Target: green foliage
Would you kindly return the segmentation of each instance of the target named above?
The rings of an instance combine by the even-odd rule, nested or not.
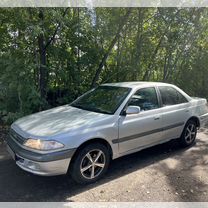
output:
[[[110,82],[143,80],[168,82],[176,84],[181,87],[189,94],[195,96],[200,96],[208,98],[208,72],[207,68],[208,62],[208,8],[132,8],[126,21],[123,20],[129,8],[98,8],[92,9],[82,8],[1,8],[0,21],[0,119],[10,123],[19,117],[45,109],[70,102],[89,89],[96,74],[99,70],[97,83]],[[42,86],[47,93],[45,97],[40,94]],[[40,77],[44,78],[44,85],[40,85]],[[40,40],[46,50],[40,47]],[[106,55],[103,66],[99,67]],[[45,58],[47,63],[43,63],[41,58]],[[40,71],[42,66],[44,73]]]

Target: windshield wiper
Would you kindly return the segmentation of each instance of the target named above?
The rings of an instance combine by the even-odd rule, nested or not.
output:
[[[73,104],[71,104],[71,106],[77,108],[85,110],[85,107],[81,105]]]
[[[99,113],[109,114],[113,114],[111,112],[107,111],[97,108],[93,109],[93,110]]]
[[[74,107],[84,110],[91,111],[99,113],[109,114],[113,114],[111,112],[107,111],[97,108],[95,108],[84,106],[77,104],[71,104],[72,107]]]

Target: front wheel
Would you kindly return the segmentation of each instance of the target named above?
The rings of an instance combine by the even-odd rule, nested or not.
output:
[[[197,126],[195,121],[191,120],[189,120],[185,126],[182,134],[180,140],[182,146],[185,147],[191,146],[195,141],[197,132]]]
[[[101,178],[104,175],[108,168],[110,160],[110,155],[108,149],[105,145],[98,143],[93,143],[95,144],[90,144],[81,149],[75,156],[74,160],[72,161],[71,170],[70,170],[72,178],[78,183],[82,184],[86,184],[94,182]]]

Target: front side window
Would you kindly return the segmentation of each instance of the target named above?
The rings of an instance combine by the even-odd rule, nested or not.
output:
[[[136,106],[140,107],[141,111],[145,111],[154,109],[159,108],[158,100],[156,91],[154,87],[149,87],[151,88],[144,88],[139,90],[134,94],[130,100],[129,104],[127,105],[132,106]]]
[[[108,114],[114,114],[115,112],[130,92],[132,90],[129,88],[124,87],[106,86],[101,86],[85,94],[71,104],[71,106],[85,110],[101,113]]]
[[[163,105],[164,106],[176,105],[177,104],[186,103],[187,101],[187,100],[182,94],[172,87],[164,86],[160,86],[159,89],[160,92]]]

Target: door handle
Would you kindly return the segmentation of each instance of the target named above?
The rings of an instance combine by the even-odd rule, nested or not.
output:
[[[189,112],[188,108],[186,111],[185,109],[185,112]]]
[[[154,117],[154,120],[159,120],[161,118],[159,117]]]

